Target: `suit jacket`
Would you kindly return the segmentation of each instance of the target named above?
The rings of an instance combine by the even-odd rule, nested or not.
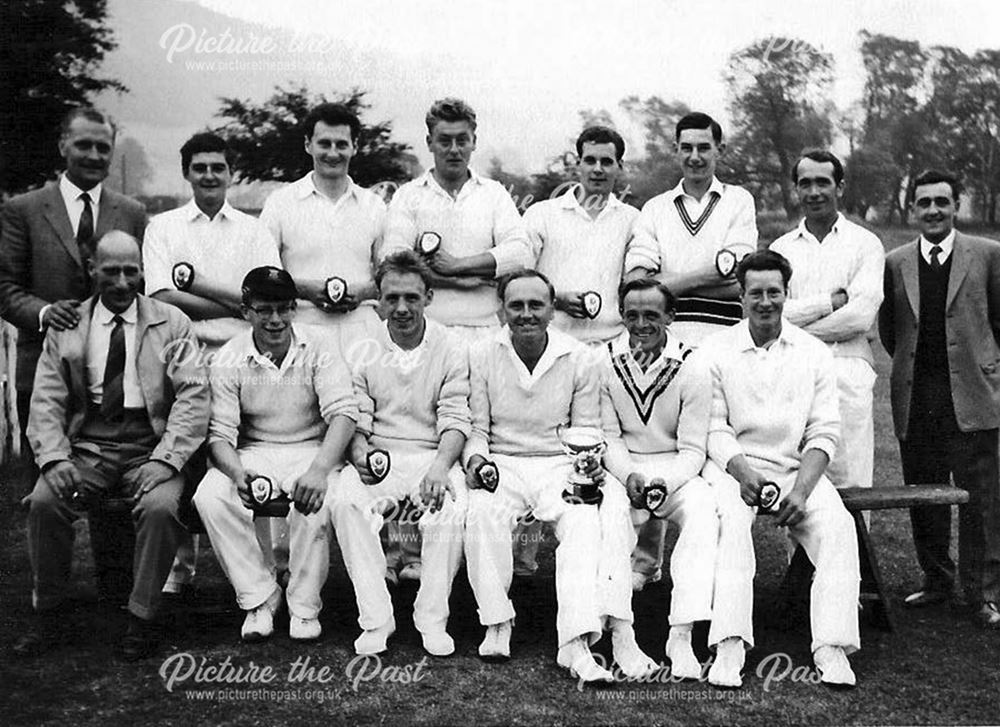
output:
[[[18,327],[17,390],[30,390],[44,334],[39,331],[38,316],[43,306],[60,299],[86,299],[91,291],[89,276],[81,260],[76,240],[57,182],[52,182],[39,189],[12,198],[4,205],[0,226],[0,316]],[[146,222],[145,208],[137,201],[103,188],[97,215],[96,240],[110,230],[123,230],[141,241]]]
[[[970,236],[956,231],[946,298],[945,322],[951,391],[959,430],[965,432],[997,428],[1000,424],[1000,243],[989,239]],[[918,265],[919,253],[919,238],[894,250],[887,255],[884,282],[884,298],[879,315],[879,332],[882,343],[892,358],[891,383],[891,400],[896,437],[906,439],[911,399],[919,324],[920,298]]]
[[[207,377],[189,319],[177,308],[141,295],[137,299],[136,353],[138,377],[150,423],[160,440],[150,457],[180,470],[206,438],[210,411],[210,391]],[[31,401],[27,435],[39,469],[52,462],[68,459],[86,416],[89,402],[86,369],[87,340],[95,297],[82,304],[82,319],[75,329],[48,332],[38,364]]]

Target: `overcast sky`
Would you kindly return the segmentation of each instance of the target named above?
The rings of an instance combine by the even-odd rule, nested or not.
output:
[[[476,167],[485,168],[490,154],[499,154],[510,168],[524,172],[541,170],[547,158],[559,153],[579,128],[578,110],[585,108],[608,108],[636,145],[642,140],[630,130],[617,104],[626,95],[659,95],[726,118],[726,97],[721,75],[729,54],[759,38],[772,35],[801,38],[834,55],[837,77],[834,100],[844,108],[859,96],[863,82],[857,35],[862,28],[930,44],[955,45],[967,51],[1000,46],[1000,3],[995,0],[844,0],[809,4],[774,0],[628,0],[550,0],[490,2],[483,0],[196,0],[203,7],[232,17],[299,34],[322,34],[354,60],[344,67],[329,70],[330,84],[345,90],[354,85],[369,90],[376,117],[393,119],[397,137],[413,145],[426,165],[421,116],[431,101],[446,94],[465,97],[480,116],[480,146]],[[245,83],[238,74],[198,75],[197,83],[211,83],[218,95],[244,95]],[[321,51],[285,48],[302,66],[325,57]],[[209,36],[222,34],[224,25],[194,29]],[[177,57],[202,58],[189,49]],[[184,23],[188,14],[179,10],[175,22]]]

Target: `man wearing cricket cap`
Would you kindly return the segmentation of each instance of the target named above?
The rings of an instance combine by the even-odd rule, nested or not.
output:
[[[509,642],[515,614],[508,592],[512,579],[511,534],[518,518],[531,511],[539,520],[553,522],[559,543],[556,552],[558,663],[584,682],[613,682],[613,674],[595,661],[590,648],[606,628],[612,632],[613,656],[626,676],[642,677],[657,667],[638,647],[633,633],[629,560],[635,539],[623,484],[605,474],[596,459],[580,473],[565,453],[559,432],[562,427],[588,428],[600,437],[599,369],[586,346],[549,326],[554,312],[554,290],[546,277],[535,271],[521,271],[502,280],[498,291],[507,323],[493,338],[477,342],[470,350],[470,405],[473,429],[463,454],[470,491],[465,548],[469,577],[486,634],[478,653],[486,660],[510,658]],[[600,505],[571,502],[563,497],[573,474],[597,484],[602,481]]]
[[[212,366],[212,415],[209,428],[209,451],[213,466],[200,484],[194,499],[219,560],[236,593],[238,605],[247,612],[241,634],[245,641],[260,641],[273,634],[273,617],[283,598],[273,567],[269,567],[255,534],[253,506],[267,505],[269,500],[289,500],[287,519],[290,532],[290,576],[286,595],[292,640],[310,640],[320,637],[320,590],[326,578],[329,558],[329,516],[322,507],[337,478],[359,414],[348,374],[338,351],[308,326],[293,327],[298,291],[288,272],[270,266],[252,269],[243,281],[243,312],[253,328],[235,337],[221,349]]]
[[[467,493],[458,459],[471,428],[468,401],[469,382],[466,349],[445,327],[424,317],[424,308],[433,298],[427,265],[415,251],[400,251],[384,259],[375,274],[380,310],[386,321],[379,336],[358,358],[351,372],[361,414],[349,453],[353,467],[345,468],[332,508],[333,521],[357,599],[362,634],[355,643],[357,654],[374,654],[386,650],[386,640],[395,628],[391,598],[383,576],[387,562],[378,537],[384,516],[406,498],[420,509],[422,575],[414,607],[414,624],[421,633],[425,650],[436,657],[452,655],[455,645],[446,630],[452,581],[461,562],[463,530]]]

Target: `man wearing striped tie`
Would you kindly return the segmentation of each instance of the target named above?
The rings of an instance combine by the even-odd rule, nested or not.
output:
[[[725,150],[721,126],[707,114],[695,112],[682,117],[676,125],[674,149],[684,177],[676,187],[649,200],[643,207],[625,258],[626,279],[653,274],[677,297],[676,316],[670,327],[670,334],[690,347],[697,347],[708,336],[738,322],[742,317],[735,271],[737,261],[757,248],[757,234],[754,199],[744,188],[720,182],[715,175],[718,160]],[[652,520],[643,528],[633,559],[633,588],[638,591],[648,582],[659,581],[665,530],[664,520]]]

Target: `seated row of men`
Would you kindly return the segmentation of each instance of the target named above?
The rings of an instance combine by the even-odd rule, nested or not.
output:
[[[826,683],[854,685],[847,654],[859,648],[857,546],[852,521],[823,472],[838,443],[840,426],[831,353],[823,344],[781,318],[792,269],[781,255],[768,251],[750,254],[736,268],[746,320],[708,340],[694,354],[669,332],[676,304],[669,290],[651,278],[623,283],[618,306],[627,331],[605,348],[589,348],[550,326],[556,296],[546,276],[530,269],[505,276],[497,287],[505,326],[469,347],[423,314],[434,295],[428,266],[413,250],[391,254],[380,264],[375,279],[382,323],[349,370],[319,329],[293,323],[299,293],[290,273],[270,265],[252,270],[243,281],[242,311],[252,327],[222,346],[206,378],[187,317],[171,306],[138,294],[143,269],[137,241],[116,231],[100,239],[90,263],[97,293],[78,327],[48,334],[38,366],[28,432],[42,474],[30,498],[29,535],[36,609],[44,620],[66,592],[74,521],[91,498],[113,494],[133,497],[137,540],[125,655],[139,659],[156,649],[159,596],[184,529],[178,517],[185,465],[207,434],[211,466],[193,498],[243,611],[242,637],[257,641],[273,634],[273,616],[284,600],[289,610],[291,639],[319,637],[320,590],[327,576],[330,532],[335,532],[355,590],[362,632],[354,644],[359,655],[383,652],[395,628],[379,534],[384,516],[405,498],[420,508],[423,569],[413,617],[428,653],[446,657],[456,648],[447,631],[449,593],[463,554],[485,633],[479,652],[484,659],[508,659],[515,612],[510,597],[513,528],[528,513],[553,524],[556,534],[557,662],[587,683],[614,680],[589,651],[592,643],[610,630],[615,661],[626,676],[641,677],[658,667],[637,645],[632,626],[630,559],[638,525],[650,517],[671,519],[682,529],[670,566],[674,588],[666,653],[675,676],[697,679],[702,671],[690,643],[693,622],[711,619],[709,646],[717,650],[708,681],[726,687],[740,686],[745,649],[752,646],[753,520],[759,509],[772,514],[817,565],[811,600],[812,653]],[[269,496],[289,499],[290,573],[285,594],[254,529],[253,503]],[[560,429],[586,427],[608,443],[602,462],[592,457],[578,466],[563,453]],[[599,503],[563,496],[574,477],[599,485]]]

